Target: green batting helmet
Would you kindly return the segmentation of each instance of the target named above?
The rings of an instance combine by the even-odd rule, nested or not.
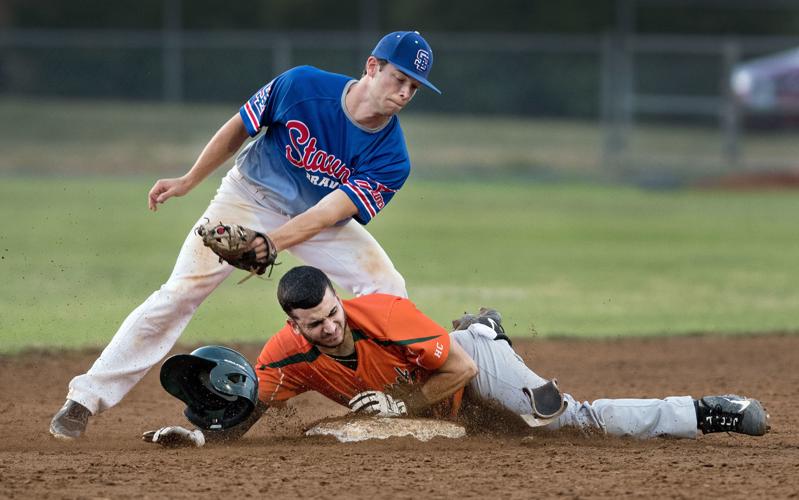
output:
[[[234,427],[246,419],[254,410],[258,397],[258,381],[254,370],[244,356],[230,348],[212,345],[198,348],[190,354],[178,354],[167,359],[161,367],[160,382],[167,392],[186,403],[185,415],[189,421],[202,429],[219,430]]]

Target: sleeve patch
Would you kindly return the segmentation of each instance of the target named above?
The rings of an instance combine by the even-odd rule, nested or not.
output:
[[[270,82],[255,93],[240,109],[240,114],[244,122],[250,136],[255,136],[260,130],[264,121],[264,117],[271,92],[273,82]]]

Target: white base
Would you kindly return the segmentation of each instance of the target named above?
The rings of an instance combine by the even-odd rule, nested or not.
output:
[[[393,437],[405,437],[410,436],[422,441],[428,441],[434,437],[459,438],[466,436],[466,430],[461,426],[445,420],[396,418],[381,418],[375,417],[323,422],[318,424],[306,431],[306,435],[310,436],[325,435],[334,436],[339,442],[355,442],[373,439],[385,439]]]

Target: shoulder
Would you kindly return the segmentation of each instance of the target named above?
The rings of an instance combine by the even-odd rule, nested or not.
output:
[[[295,334],[289,325],[286,325],[266,342],[259,356],[258,361],[259,365],[268,365],[281,362],[286,359],[302,356],[314,348],[300,335]]]
[[[382,146],[377,150],[383,152],[387,150],[398,150],[407,154],[404,132],[401,126],[399,116],[394,115],[386,125],[378,132],[384,138],[379,145]]]
[[[345,311],[349,315],[354,314],[360,316],[365,315],[377,317],[388,315],[396,303],[408,300],[401,297],[387,294],[377,293],[373,294],[365,295],[342,301]]]
[[[397,335],[397,326],[406,325],[407,326],[432,323],[416,306],[413,302],[406,298],[392,295],[378,293],[358,297],[343,301],[348,323],[353,328],[363,331],[367,336],[379,338],[391,338]]]
[[[370,148],[364,153],[371,159],[379,159],[380,161],[365,162],[373,167],[391,170],[401,169],[410,170],[410,163],[404,133],[400,124],[399,117],[394,115],[386,125],[378,131],[372,133],[375,139]]]
[[[344,86],[351,78],[347,76],[322,70],[313,66],[307,65],[292,68],[284,73],[279,77],[286,83],[289,83],[301,89],[308,88],[312,88],[316,90],[330,89],[331,91],[340,93]]]
[[[352,299],[342,301],[347,318],[347,321],[351,328],[360,330],[369,337],[384,337],[387,333],[387,326],[394,304],[398,301],[405,300],[400,297],[386,294],[378,293],[360,296]]]
[[[336,79],[343,79],[350,80],[351,78],[341,74],[331,72],[309,65],[301,65],[288,70],[285,74],[294,76],[295,77],[305,78]]]

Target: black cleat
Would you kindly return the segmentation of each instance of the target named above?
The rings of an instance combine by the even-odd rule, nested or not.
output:
[[[734,432],[754,436],[762,436],[770,430],[769,415],[764,409],[759,401],[735,395],[725,395],[723,396],[706,396],[696,401],[697,419],[698,427],[704,434],[719,432]]]
[[[65,403],[52,419],[50,426],[50,432],[56,439],[69,441],[77,439],[85,432],[91,412],[84,406],[74,401],[67,399]]]

